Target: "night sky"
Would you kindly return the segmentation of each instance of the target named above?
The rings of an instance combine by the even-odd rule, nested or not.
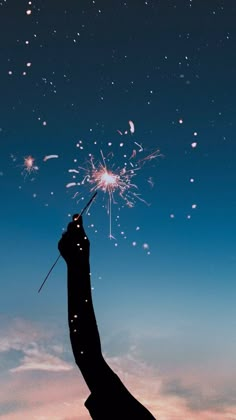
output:
[[[88,213],[84,215],[84,226],[90,240],[93,298],[105,358],[133,394],[160,420],[215,420],[236,419],[235,271],[236,267],[235,222],[236,200],[235,82],[236,68],[236,4],[229,0],[140,0],[114,1],[66,0],[34,1],[0,0],[0,83],[1,101],[0,124],[1,253],[0,338],[0,418],[7,420],[87,420],[90,416],[83,404],[89,392],[73,359],[67,328],[66,266],[61,258],[39,295],[38,288],[58,255],[57,244],[73,213],[80,211],[93,194],[91,155],[96,168],[105,163],[108,170],[120,177],[124,168],[128,171],[124,195],[115,187],[109,204],[109,193],[98,187],[98,194]],[[24,160],[30,157],[33,167],[27,168]]]

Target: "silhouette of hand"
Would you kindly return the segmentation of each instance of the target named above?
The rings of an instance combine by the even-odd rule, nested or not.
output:
[[[73,216],[73,221],[69,223],[67,227],[67,232],[63,233],[62,237],[58,243],[58,248],[62,256],[68,265],[81,264],[85,264],[89,261],[89,257],[90,243],[88,238],[83,227],[83,223],[82,216],[77,214]]]

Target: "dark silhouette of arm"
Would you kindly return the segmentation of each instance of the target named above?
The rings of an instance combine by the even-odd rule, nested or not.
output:
[[[91,394],[85,404],[93,418],[98,420],[135,419],[139,420],[144,419],[150,420],[154,418],[149,411],[138,402],[129,392],[117,376],[108,365],[104,359],[102,353],[99,333],[96,321],[92,300],[90,266],[89,258],[90,244],[83,227],[82,217],[75,215],[73,222],[69,223],[66,233],[64,233],[58,244],[59,251],[67,263],[68,309],[68,321],[72,348],[75,360],[91,392]]]
[[[97,373],[102,370],[105,363],[102,355],[100,339],[93,306],[91,289],[89,256],[90,244],[83,227],[82,217],[80,217],[68,225],[67,231],[59,242],[58,247],[67,264],[68,311],[68,320],[70,335],[70,339],[75,360],[91,392],[99,386]]]

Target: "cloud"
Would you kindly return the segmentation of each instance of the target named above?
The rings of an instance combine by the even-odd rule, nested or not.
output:
[[[4,318],[5,322],[1,328],[0,349],[0,353],[8,353],[12,354],[12,351],[16,351],[19,359],[19,365],[10,368],[10,373],[15,373],[30,370],[37,370],[57,372],[62,371],[67,371],[73,369],[73,365],[59,358],[58,355],[63,353],[63,347],[56,344],[51,344],[52,337],[52,333],[46,332],[43,331],[42,326],[19,318],[9,319]]]
[[[32,343],[41,339],[50,338],[48,332],[43,331],[42,327],[37,323],[33,323],[27,320],[19,318],[13,318],[0,315],[0,352],[5,352],[11,350],[22,350]]]
[[[0,355],[10,358],[4,366],[5,370],[0,379],[0,405],[2,409],[0,416],[4,414],[4,420],[69,420],[88,420],[88,413],[84,405],[89,392],[80,372],[75,366],[68,339],[59,337],[57,329],[20,319],[8,319],[4,320],[0,338]],[[230,382],[227,375],[220,381],[216,382],[217,372],[207,371],[199,368],[197,373],[190,369],[184,370],[181,365],[179,369],[163,371],[146,359],[141,351],[141,337],[136,338],[127,330],[122,332],[114,333],[112,337],[105,340],[105,358],[108,363],[121,379],[130,392],[160,420],[175,420],[179,419],[194,420],[236,420],[235,381]],[[214,388],[210,387],[210,381],[206,381],[209,375],[214,381]]]
[[[196,411],[203,411],[210,410],[221,411],[223,412],[229,408],[227,407],[236,407],[236,382],[233,388],[220,390],[215,387],[210,387],[205,384],[184,384],[179,380],[175,379],[168,382],[163,385],[162,390],[163,394],[178,396],[185,400],[187,405],[191,410]]]
[[[59,358],[44,351],[39,349],[35,343],[33,348],[28,348],[24,350],[24,356],[19,366],[9,370],[13,373],[28,370],[39,370],[55,372],[66,371],[73,369],[73,366],[64,361]]]

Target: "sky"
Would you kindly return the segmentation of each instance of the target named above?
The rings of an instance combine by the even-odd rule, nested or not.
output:
[[[0,0],[0,80],[1,102],[0,125],[0,188],[1,192],[0,223],[1,238],[0,353],[0,418],[7,420],[85,420],[90,418],[84,403],[90,392],[74,362],[68,335],[66,297],[66,269],[63,259],[59,260],[41,292],[36,292],[58,255],[57,244],[73,213],[80,212],[96,189],[98,194],[84,217],[84,227],[90,240],[93,300],[105,358],[132,393],[160,420],[236,420],[235,271],[236,267],[235,222],[236,199],[235,192],[236,172],[235,111],[236,31],[235,26],[236,4],[225,0],[139,0],[115,1],[89,0],[33,1]],[[113,186],[110,190],[102,183],[104,171],[112,177]]]

